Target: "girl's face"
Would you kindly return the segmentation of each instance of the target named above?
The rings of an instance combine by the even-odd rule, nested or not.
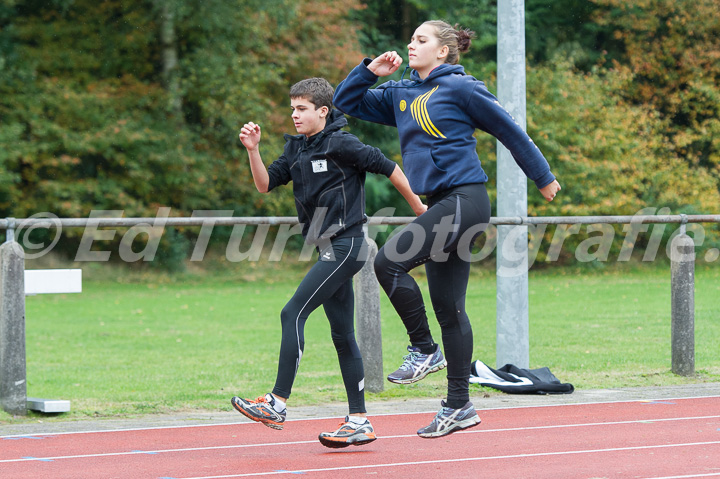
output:
[[[425,78],[434,68],[444,63],[447,56],[448,46],[441,46],[435,32],[435,27],[423,24],[418,27],[415,31],[408,46],[409,62],[409,66],[418,72],[421,78]]]
[[[329,111],[327,107],[316,108],[315,104],[304,98],[291,99],[292,118],[295,126],[298,133],[306,135],[308,137],[312,136],[322,131],[326,124],[326,117]]]

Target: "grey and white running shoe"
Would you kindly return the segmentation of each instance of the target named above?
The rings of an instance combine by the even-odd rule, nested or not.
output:
[[[437,372],[446,367],[447,363],[438,345],[436,352],[432,354],[425,354],[421,353],[419,348],[408,346],[409,355],[404,356],[404,363],[394,372],[387,376],[388,381],[398,384],[410,384],[419,381],[431,373]]]
[[[453,432],[472,427],[476,425],[480,424],[481,420],[477,414],[472,403],[468,401],[461,409],[454,409],[447,407],[445,401],[441,401],[441,408],[431,423],[427,426],[417,431],[418,436],[425,438],[435,438],[447,435]]]

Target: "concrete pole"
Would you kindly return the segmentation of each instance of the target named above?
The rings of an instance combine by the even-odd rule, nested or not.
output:
[[[684,233],[684,224],[681,233],[672,240],[671,245],[671,316],[672,372],[678,375],[691,376],[695,374],[694,343],[694,272],[695,252],[693,239]]]
[[[24,257],[22,248],[15,240],[0,245],[0,405],[7,413],[15,415],[27,415],[27,408],[25,330]]]
[[[528,235],[527,226],[498,226],[497,275],[496,363],[498,367],[510,363],[522,368],[529,368],[528,260]],[[522,128],[526,128],[525,37],[524,0],[504,0],[498,3],[498,54],[498,99]],[[527,217],[527,179],[507,149],[498,141],[497,152],[497,217]]]
[[[356,316],[356,325],[358,346],[363,358],[363,363],[365,375],[365,389],[370,392],[383,392],[384,386],[380,305],[380,296],[379,285],[374,270],[373,264],[378,251],[376,243],[367,237],[366,230],[366,239],[368,244],[367,261],[359,273],[355,276],[354,281]]]

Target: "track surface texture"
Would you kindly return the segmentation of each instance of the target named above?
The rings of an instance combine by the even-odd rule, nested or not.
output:
[[[579,392],[564,396],[525,396],[503,395],[471,398],[483,422],[478,426],[440,438],[423,440],[414,432],[429,423],[439,407],[439,401],[398,401],[368,404],[369,415],[379,439],[367,445],[337,449],[324,448],[316,438],[321,431],[333,431],[344,414],[343,406],[288,409],[288,419],[282,432],[249,421],[235,412],[118,420],[55,422],[0,426],[0,479],[44,478],[157,478],[328,477],[534,478],[685,478],[720,477],[720,383],[655,389],[637,388]]]

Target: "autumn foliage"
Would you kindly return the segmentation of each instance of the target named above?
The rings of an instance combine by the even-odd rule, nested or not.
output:
[[[257,195],[250,177],[246,153],[237,140],[238,127],[250,119],[263,127],[263,157],[269,162],[282,151],[282,133],[293,132],[286,92],[296,80],[322,75],[335,84],[366,55],[403,48],[415,22],[442,16],[479,32],[473,50],[462,60],[468,72],[483,80],[494,90],[494,1],[403,2],[346,0],[180,1],[3,0],[0,9],[0,215],[20,218],[46,211],[61,217],[86,217],[94,210],[122,211],[125,216],[155,216],[158,206],[171,206],[173,215],[188,216],[197,210],[231,210],[236,216],[293,215],[294,206],[290,189],[267,195]],[[564,189],[555,202],[548,204],[530,188],[531,215],[628,215],[650,207],[674,213],[716,213],[720,198],[720,28],[715,1],[641,0],[543,1],[527,0],[528,86],[528,131],[548,158]],[[351,127],[364,141],[381,146],[389,157],[401,162],[394,131],[351,122]],[[386,191],[387,183],[369,181],[369,204],[402,208],[402,198]],[[489,189],[494,197],[495,141],[478,132],[478,151],[491,179]],[[68,231],[66,241],[77,241],[77,232]]]

